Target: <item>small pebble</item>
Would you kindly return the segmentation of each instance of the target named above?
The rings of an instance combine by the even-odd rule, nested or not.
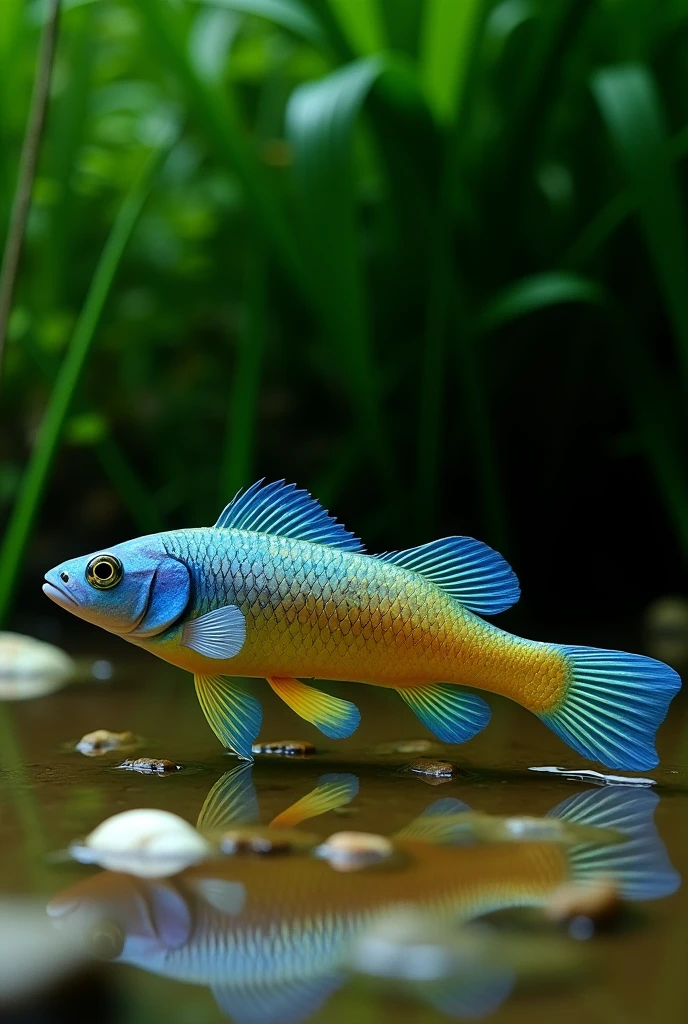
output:
[[[270,855],[309,850],[316,844],[317,838],[307,833],[294,830],[275,828],[237,828],[223,832],[219,838],[219,846],[222,853],[229,855],[251,854]]]
[[[385,837],[375,834],[351,831],[334,833],[323,843],[314,850],[315,855],[328,861],[331,866],[341,872],[355,871],[378,863],[389,858],[394,852],[393,844]]]
[[[127,759],[117,767],[127,770],[131,770],[146,774],[168,774],[180,770],[181,766],[165,758],[140,757],[135,759]]]
[[[545,907],[545,915],[549,920],[559,923],[568,922],[571,926],[580,918],[587,919],[596,924],[606,924],[619,915],[622,904],[617,886],[611,880],[598,879],[587,882],[566,882],[557,887],[550,895]]]
[[[119,733],[104,729],[98,729],[83,736],[76,746],[77,751],[88,756],[96,756],[119,748],[136,746],[137,738],[130,730]]]
[[[451,762],[422,757],[418,757],[407,766],[406,770],[412,772],[428,776],[439,778],[450,778],[459,772],[458,766]]]
[[[114,815],[101,824],[84,840],[71,845],[70,852],[74,859],[82,863],[95,863],[108,870],[118,871],[142,877],[167,877],[207,858],[212,852],[212,846],[185,820],[169,812],[152,809],[134,809]]]
[[[281,740],[277,741],[261,742],[252,745],[252,753],[257,754],[264,754],[294,756],[308,756],[316,753],[315,745],[307,741],[299,740]]]

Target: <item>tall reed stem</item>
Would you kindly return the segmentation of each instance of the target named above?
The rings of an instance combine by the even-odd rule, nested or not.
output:
[[[49,0],[47,16],[42,34],[29,116],[21,154],[18,178],[0,272],[0,376],[1,380],[7,333],[28,215],[30,209],[33,186],[46,116],[53,62],[58,32],[61,0]]]

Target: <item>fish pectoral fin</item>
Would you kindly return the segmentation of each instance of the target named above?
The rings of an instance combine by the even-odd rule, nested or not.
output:
[[[214,785],[206,797],[198,817],[196,828],[201,831],[219,831],[228,827],[249,824],[258,820],[259,814],[257,795],[252,780],[252,765],[244,763],[234,767],[224,774]]]
[[[381,560],[416,572],[430,580],[461,603],[465,607],[480,614],[496,614],[509,608],[518,601],[520,594],[519,582],[512,568],[500,554],[482,542],[470,537],[454,536],[435,541],[408,550],[387,552],[375,557]]]
[[[187,621],[183,627],[181,644],[208,658],[224,660],[234,657],[242,649],[246,635],[246,624],[244,615],[236,605],[228,605],[216,609],[194,619]]]
[[[452,844],[464,838],[466,833],[465,822],[471,820],[465,816],[471,814],[471,808],[464,802],[456,798],[449,797],[436,800],[417,817],[396,832],[395,838],[426,842],[441,845]]]
[[[257,699],[241,690],[234,682],[222,676],[195,675],[194,679],[196,691],[201,707],[210,726],[222,743],[244,760],[253,760],[252,751],[252,744],[259,732],[262,719],[262,709]]]
[[[360,713],[357,707],[352,703],[319,691],[294,678],[280,677],[268,677],[268,682],[277,695],[299,716],[315,725],[324,735],[334,739],[346,738],[354,732],[360,723]]]
[[[463,743],[477,734],[488,724],[491,714],[490,706],[481,698],[474,694],[466,692],[451,684],[434,683],[405,688],[398,688],[398,692],[424,725],[441,740],[448,743]]]
[[[359,784],[357,777],[350,773],[332,773],[321,776],[316,787],[308,794],[291,805],[272,820],[271,827],[285,827],[294,828],[304,821],[348,804],[358,794]]]
[[[287,980],[269,984],[223,985],[214,985],[211,990],[220,1010],[236,1024],[299,1024],[317,1011],[340,985],[343,979],[336,974],[304,979]]]
[[[203,877],[193,879],[192,886],[195,891],[203,901],[225,916],[233,917],[241,913],[246,902],[246,889],[243,883],[221,878]]]

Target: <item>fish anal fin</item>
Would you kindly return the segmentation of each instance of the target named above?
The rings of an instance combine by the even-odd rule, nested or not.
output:
[[[518,601],[520,594],[519,582],[512,568],[500,554],[482,542],[470,537],[454,536],[435,541],[408,550],[387,552],[377,556],[381,560],[418,573],[434,583],[453,597],[465,607],[479,614],[496,614],[509,608]]]
[[[334,697],[307,685],[296,679],[288,677],[268,677],[268,682],[274,691],[297,715],[316,726],[324,735],[334,739],[346,738],[354,732],[360,722],[360,713],[355,705],[348,701]]]
[[[472,693],[468,693],[453,685],[441,683],[433,683],[405,688],[398,688],[398,692],[424,725],[441,740],[448,743],[462,743],[470,739],[487,726],[492,710],[483,699]]]
[[[233,751],[241,758],[248,761],[253,760],[252,751],[252,744],[259,732],[262,719],[262,712],[260,704],[256,698],[240,689],[233,681],[221,676],[194,675],[194,679],[196,691],[201,707],[210,726],[223,745]]]

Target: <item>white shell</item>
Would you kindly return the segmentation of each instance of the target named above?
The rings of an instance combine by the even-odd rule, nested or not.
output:
[[[161,810],[141,808],[122,812],[107,819],[92,832],[82,844],[72,844],[71,855],[82,863],[96,863],[104,868],[143,877],[167,877],[203,860],[210,854],[212,847],[188,822],[174,814]]]
[[[315,855],[328,861],[331,866],[339,871],[345,872],[358,870],[389,858],[394,851],[393,844],[385,837],[376,834],[351,831],[334,833],[322,844],[313,851]]]
[[[76,664],[67,654],[57,647],[31,637],[8,632],[0,632],[0,700],[22,700],[43,696],[58,690],[74,677],[76,670]]]

